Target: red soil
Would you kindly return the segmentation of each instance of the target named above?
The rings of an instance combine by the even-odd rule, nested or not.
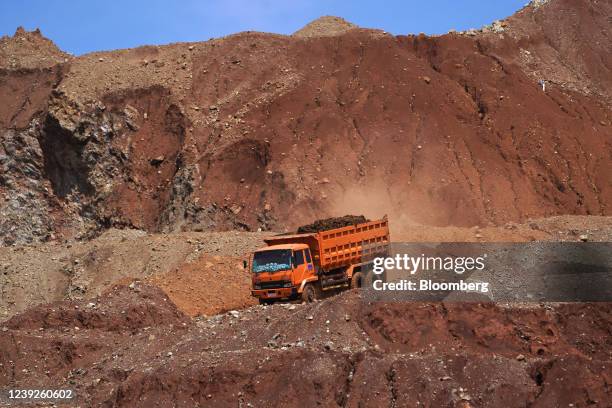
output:
[[[234,314],[190,321],[156,288],[138,284],[134,288],[118,287],[91,301],[42,305],[6,321],[0,333],[0,387],[22,388],[54,387],[75,389],[77,399],[73,405],[114,407],[189,406],[268,406],[272,400],[279,406],[399,406],[499,407],[604,406],[610,399],[610,325],[612,321],[609,304],[577,304],[509,307],[463,303],[439,304],[419,303],[369,304],[351,291],[316,304],[257,306]]]

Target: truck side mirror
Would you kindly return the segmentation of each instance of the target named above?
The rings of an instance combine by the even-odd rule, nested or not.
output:
[[[243,260],[243,268],[246,269],[247,269],[248,265],[246,260]]]

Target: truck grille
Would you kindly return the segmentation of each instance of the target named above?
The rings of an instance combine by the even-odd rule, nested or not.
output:
[[[289,283],[291,282],[287,281],[277,280],[279,281],[272,281],[260,282],[259,284],[263,290],[264,289],[281,288],[282,288],[284,284]]]

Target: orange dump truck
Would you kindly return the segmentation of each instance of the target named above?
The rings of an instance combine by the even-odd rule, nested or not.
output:
[[[290,235],[278,235],[263,240],[268,246],[254,251],[246,264],[252,274],[252,295],[258,298],[260,303],[270,303],[276,300],[301,298],[309,303],[321,296],[324,290],[361,286],[366,276],[366,266],[376,256],[386,254],[390,238],[387,217],[382,219],[319,232]]]

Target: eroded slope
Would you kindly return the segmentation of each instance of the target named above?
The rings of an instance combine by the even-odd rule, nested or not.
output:
[[[243,229],[289,229],[314,219],[346,213],[363,213],[374,218],[388,212],[395,225],[496,225],[549,215],[609,215],[611,157],[610,63],[609,28],[610,2],[556,0],[526,7],[515,15],[480,32],[454,33],[438,37],[388,35],[381,31],[352,28],[322,36],[285,36],[248,32],[206,42],[93,53],[25,73],[11,67],[3,69],[0,84],[6,104],[1,113],[1,228],[4,244],[46,240],[56,237],[91,237],[109,227],[131,227],[152,231]],[[18,42],[20,33],[4,42]],[[33,213],[32,224],[22,214]]]

